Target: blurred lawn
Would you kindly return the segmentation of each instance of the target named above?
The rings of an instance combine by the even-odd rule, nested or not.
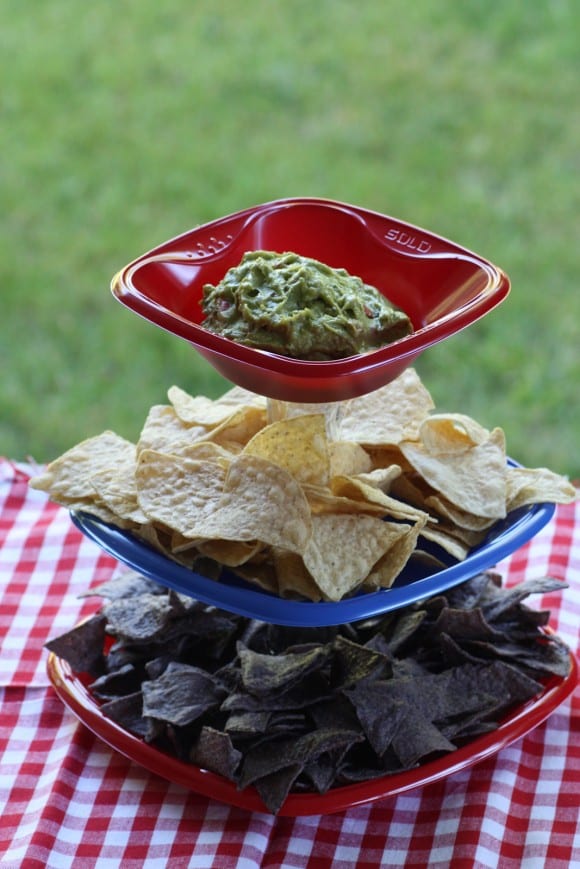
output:
[[[580,477],[578,384],[580,380],[580,294],[578,286],[580,210],[580,114],[578,110],[580,7],[571,0],[538,3],[431,0],[333,0],[272,2],[122,0],[114,4],[34,3],[30,0],[4,0],[0,47],[2,72],[0,141],[1,181],[0,454],[48,461],[80,439],[110,427],[134,439],[150,404],[163,402],[169,384],[215,396],[227,386],[188,346],[154,328],[112,301],[108,281],[120,266],[152,246],[197,224],[270,199],[301,194],[339,199],[391,214],[447,236],[495,261],[510,274],[513,290],[507,302],[474,327],[428,352],[417,366],[440,408],[468,412],[485,424],[504,427],[510,454],[527,465],[543,465]]]

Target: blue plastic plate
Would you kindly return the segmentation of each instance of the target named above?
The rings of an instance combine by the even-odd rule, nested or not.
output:
[[[219,581],[207,578],[175,562],[128,532],[108,524],[87,513],[71,512],[72,521],[90,539],[108,553],[139,573],[165,586],[209,604],[249,617],[286,626],[326,626],[354,622],[400,608],[445,591],[490,568],[525,544],[549,522],[555,511],[554,504],[540,504],[518,509],[495,525],[485,541],[460,562],[456,562],[441,550],[432,549],[448,566],[427,576],[411,564],[407,565],[390,589],[358,594],[338,602],[312,602],[283,599],[248,583],[225,570]]]

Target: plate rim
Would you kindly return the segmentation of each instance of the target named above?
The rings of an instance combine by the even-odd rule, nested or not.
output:
[[[564,677],[551,676],[540,695],[515,708],[491,733],[483,734],[452,752],[403,772],[390,774],[373,779],[332,788],[324,794],[312,793],[289,793],[276,816],[296,817],[332,814],[390,797],[430,784],[473,766],[500,751],[544,722],[572,693],[579,681],[578,662],[570,648],[570,673]],[[50,652],[46,663],[49,680],[61,701],[88,729],[111,748],[154,774],[203,796],[249,811],[271,815],[253,785],[241,790],[232,782],[220,775],[185,762],[144,741],[105,716],[80,675],[74,672],[67,662]],[[549,627],[547,632],[556,635]]]

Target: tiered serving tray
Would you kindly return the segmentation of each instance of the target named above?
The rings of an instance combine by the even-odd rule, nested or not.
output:
[[[276,400],[305,403],[340,401],[368,393],[391,381],[416,360],[423,351],[475,322],[496,307],[509,293],[509,278],[490,262],[444,238],[391,217],[343,203],[313,198],[294,198],[262,204],[196,228],[162,244],[129,264],[114,277],[111,290],[119,301],[146,319],[192,344],[200,354],[233,383]],[[305,362],[241,346],[203,329],[200,301],[204,283],[215,283],[250,250],[292,251],[346,269],[379,289],[412,318],[414,334],[370,353],[330,362]],[[445,568],[426,576],[407,568],[391,589],[360,594],[336,603],[314,603],[280,599],[227,574],[219,583],[177,564],[138,539],[87,514],[71,514],[76,527],[107,552],[148,578],[207,603],[253,618],[285,625],[324,626],[353,622],[405,606],[448,589],[495,565],[533,537],[553,517],[554,505],[539,504],[512,513],[460,564],[447,559]],[[513,712],[494,733],[480,737],[448,756],[426,763],[411,771],[333,790],[325,794],[290,794],[280,814],[295,815],[331,812],[391,795],[440,779],[495,753],[543,721],[572,691],[579,675],[573,658],[569,677],[552,680],[538,698]],[[169,757],[104,717],[82,674],[74,673],[66,663],[51,654],[47,671],[60,697],[92,731],[117,750],[151,770],[204,795],[253,810],[264,810],[259,796],[251,789],[240,793],[227,779]]]

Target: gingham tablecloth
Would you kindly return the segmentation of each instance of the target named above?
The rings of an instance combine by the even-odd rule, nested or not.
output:
[[[580,693],[578,689],[539,727],[493,757],[437,783],[338,814],[294,819],[247,812],[204,798],[144,770],[103,744],[63,706],[48,682],[43,644],[98,608],[98,599],[78,598],[80,593],[123,569],[74,528],[67,513],[27,486],[29,468],[0,458],[0,865],[1,869],[143,867],[325,867],[427,866],[434,867],[564,867],[580,865]],[[552,610],[551,624],[565,642],[578,653],[580,629],[580,503],[558,508],[554,519],[532,541],[498,566],[508,584],[548,574],[567,580],[566,592],[533,599],[532,605]]]

